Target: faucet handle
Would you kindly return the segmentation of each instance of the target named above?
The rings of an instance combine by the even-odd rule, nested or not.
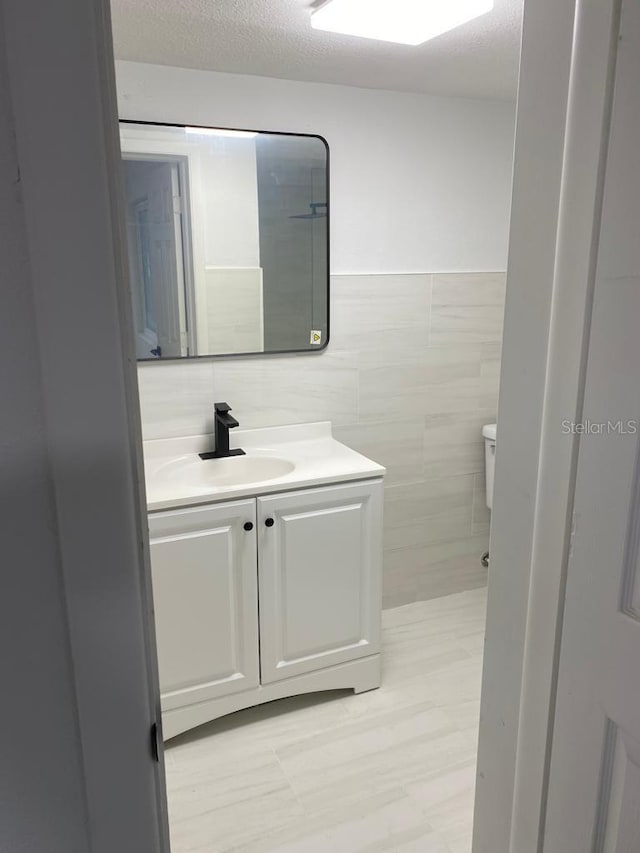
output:
[[[231,408],[228,404],[229,403],[222,402],[218,403],[215,403],[215,422],[228,430],[239,426],[238,421],[230,414]]]

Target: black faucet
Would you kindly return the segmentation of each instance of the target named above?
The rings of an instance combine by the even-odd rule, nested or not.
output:
[[[239,426],[238,422],[234,417],[229,414],[231,407],[226,403],[223,402],[219,403],[215,403],[214,424],[215,430],[215,451],[200,453],[200,457],[204,460],[246,455],[244,451],[240,449],[229,450],[229,430]]]

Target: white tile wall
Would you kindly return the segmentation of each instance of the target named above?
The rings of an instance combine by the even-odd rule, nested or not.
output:
[[[138,366],[138,378],[143,431],[144,440],[208,433],[213,432],[213,388],[214,362],[210,360],[195,360],[187,362],[145,363]]]
[[[480,556],[488,546],[489,515],[484,502],[484,458],[481,425],[496,421],[505,284],[505,273],[472,273],[466,274],[333,276],[331,342],[327,351],[313,355],[141,365],[139,371],[144,438],[194,434],[210,431],[213,400],[228,400],[242,425],[252,427],[331,419],[337,438],[388,467],[385,527],[385,605],[392,606],[445,595],[485,584],[486,572],[480,565]]]
[[[434,275],[432,283],[432,303],[430,333],[430,345],[442,345],[494,342],[501,341],[506,280],[503,274],[455,274],[453,275]]]

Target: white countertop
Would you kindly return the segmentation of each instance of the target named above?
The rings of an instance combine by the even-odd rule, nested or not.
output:
[[[155,440],[144,442],[144,461],[148,511],[153,511],[256,496],[303,488],[385,476],[385,468],[335,440],[329,422],[247,430],[237,429],[230,431],[230,447],[245,449],[246,457],[233,457],[223,460],[225,472],[233,472],[235,459],[241,460],[262,459],[282,460],[290,464],[291,470],[277,477],[256,482],[233,483],[229,475],[218,478],[215,473],[223,467],[215,465],[222,460],[200,460],[198,453],[213,450],[213,436],[207,435]]]

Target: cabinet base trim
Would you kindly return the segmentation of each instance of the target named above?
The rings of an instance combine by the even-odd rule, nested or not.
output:
[[[340,664],[310,673],[264,685],[245,691],[192,705],[165,711],[162,716],[163,736],[165,741],[196,727],[231,713],[244,709],[279,699],[308,693],[351,688],[357,694],[378,688],[381,683],[381,654],[376,654],[368,657]]]

